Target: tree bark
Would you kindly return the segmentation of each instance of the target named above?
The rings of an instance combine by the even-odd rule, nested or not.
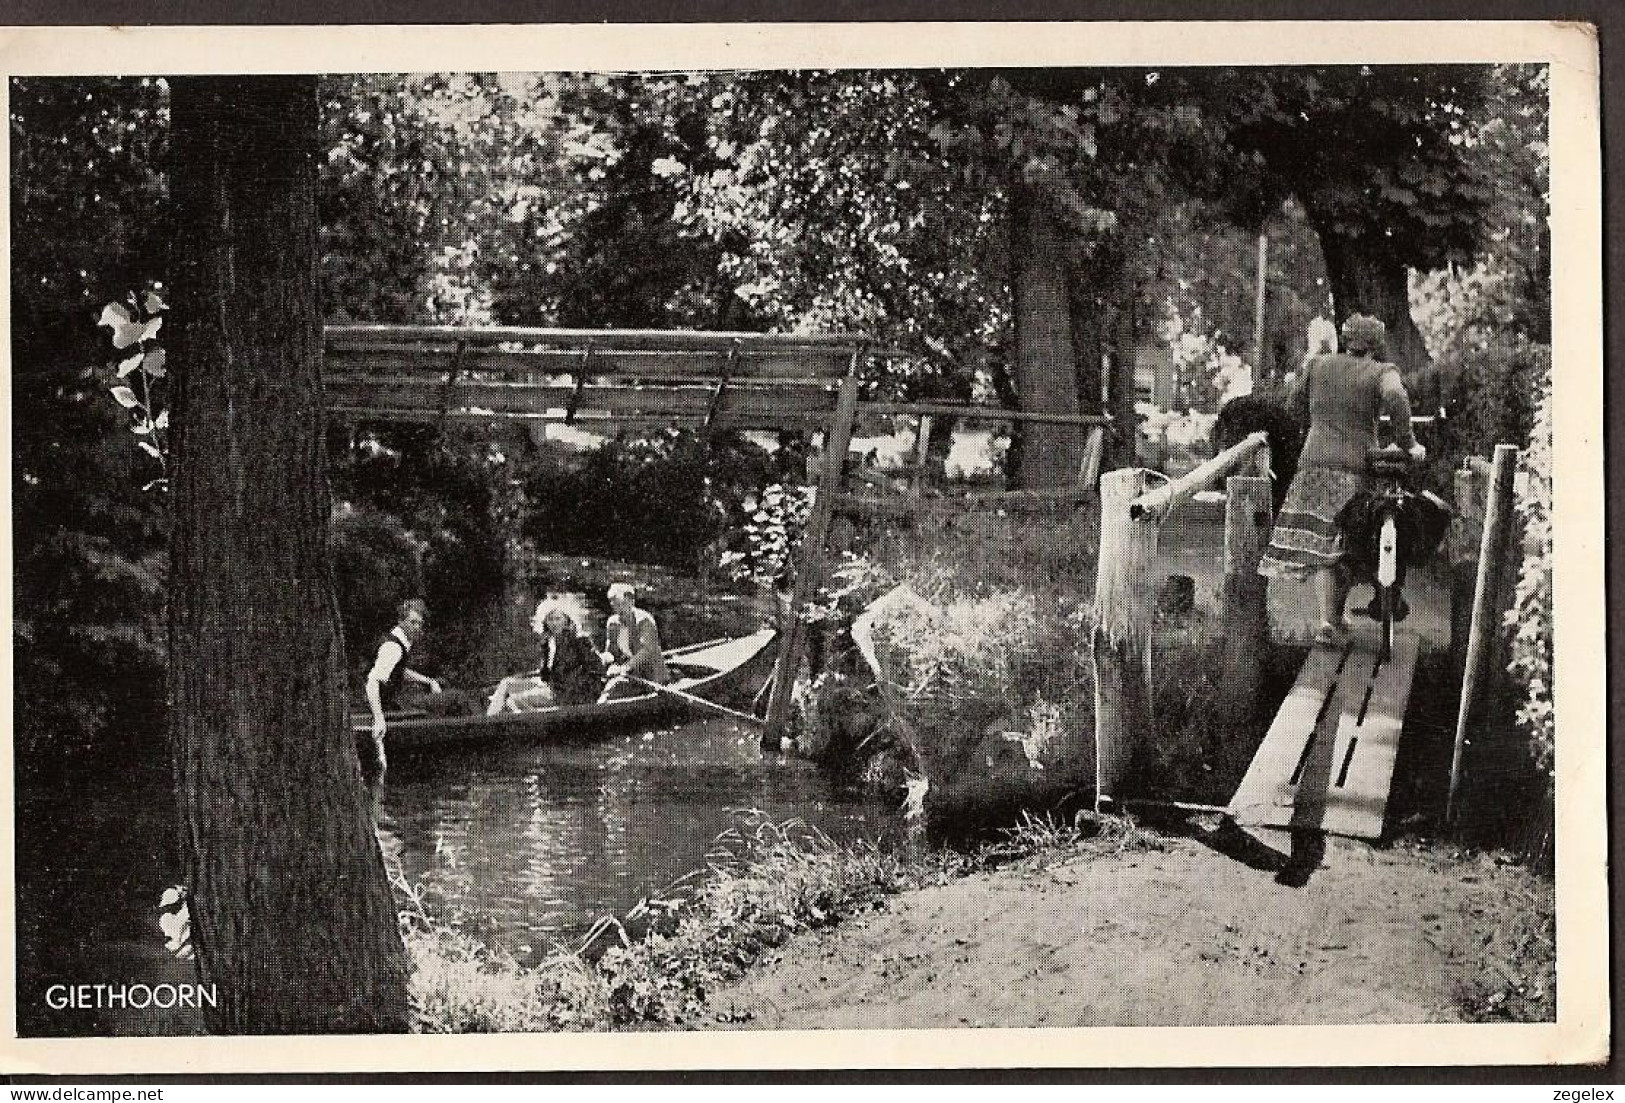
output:
[[[1068,266],[1062,230],[1039,188],[1018,179],[1011,187],[1012,290],[1015,337],[1015,372],[1019,406],[1023,411],[1075,414],[1079,412],[1077,373],[1074,356]],[[1021,442],[1015,489],[1042,489],[1071,485],[1076,479],[1083,452],[1084,434],[1079,426],[1023,424],[1019,431]]]
[[[343,640],[326,551],[330,501],[326,485],[321,380],[322,332],[317,287],[316,174],[319,112],[316,77],[177,78],[172,85],[173,176],[180,277],[174,315],[180,322],[169,363],[175,366],[169,648],[170,734],[189,888],[192,938],[202,982],[215,984],[214,1030],[233,1033],[400,1031],[408,1026],[407,961],[347,715]]]
[[[1136,360],[1140,340],[1138,310],[1139,291],[1129,267],[1126,263],[1120,275],[1111,367],[1109,412],[1112,417],[1112,446],[1107,463],[1112,469],[1139,466]]]
[[[1350,314],[1362,313],[1378,317],[1387,327],[1387,357],[1409,377],[1425,371],[1432,364],[1423,339],[1410,313],[1407,267],[1372,239],[1372,231],[1357,237],[1341,233],[1329,219],[1313,219],[1320,241],[1332,292],[1335,319],[1339,327]]]

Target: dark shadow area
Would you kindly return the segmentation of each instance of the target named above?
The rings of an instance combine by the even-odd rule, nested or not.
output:
[[[1323,862],[1326,848],[1325,832],[1313,829],[1296,829],[1291,832],[1291,853],[1286,863],[1279,871],[1275,879],[1277,883],[1288,887],[1303,888]]]

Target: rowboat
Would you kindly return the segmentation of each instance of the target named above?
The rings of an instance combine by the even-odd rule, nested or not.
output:
[[[676,693],[649,692],[595,703],[549,707],[517,713],[440,717],[408,712],[387,717],[386,743],[388,751],[438,748],[509,739],[536,740],[578,738],[675,719],[700,711],[703,701],[749,703],[771,672],[773,629],[765,629],[749,635],[695,644],[663,652],[672,681],[666,688]],[[370,732],[370,719],[365,712],[352,714],[352,728],[359,736]],[[683,696],[701,699],[698,703],[683,700]]]

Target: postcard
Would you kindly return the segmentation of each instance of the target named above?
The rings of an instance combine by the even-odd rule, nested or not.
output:
[[[115,1072],[1543,1065],[1601,1063],[1609,1042],[1598,49],[1590,28],[1539,23],[1059,23],[14,28],[0,32],[6,102],[12,737],[0,753],[7,844],[0,862],[0,1065],[13,1072]]]

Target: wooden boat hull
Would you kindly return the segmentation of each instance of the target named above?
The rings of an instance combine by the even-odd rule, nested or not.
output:
[[[702,711],[675,696],[651,692],[609,701],[487,716],[390,718],[385,743],[389,752],[457,747],[490,741],[513,740],[541,741],[585,738],[637,726],[648,726]],[[703,643],[666,651],[665,656],[674,673],[687,672],[687,676],[675,677],[670,687],[710,701],[747,703],[771,672],[773,631],[768,629],[743,637]],[[370,731],[370,720],[362,713],[352,717],[352,728],[360,737]]]

